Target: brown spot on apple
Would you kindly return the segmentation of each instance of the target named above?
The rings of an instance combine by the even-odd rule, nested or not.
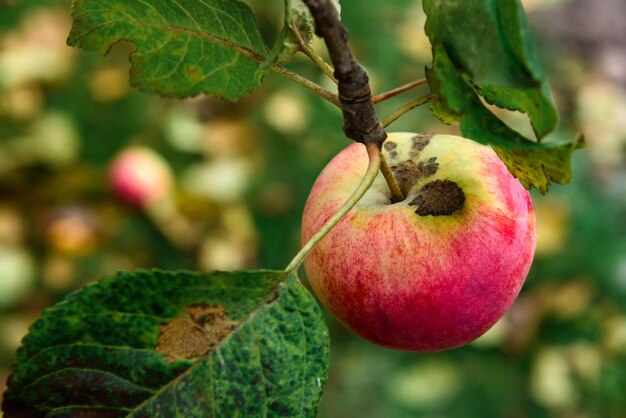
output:
[[[391,160],[394,160],[398,158],[397,143],[392,141],[386,141],[383,145],[383,147],[388,153]]]
[[[187,316],[181,316],[159,326],[160,333],[156,350],[167,355],[170,362],[178,358],[185,359],[192,359],[206,354],[232,332],[236,326],[236,322],[230,320],[226,311],[222,306],[211,306],[204,304],[186,306]]]
[[[414,158],[429,144],[431,139],[435,135],[431,134],[415,134],[411,139],[412,143],[411,144],[411,149],[409,155]]]
[[[386,141],[383,145],[384,149],[390,152],[396,149],[398,144],[392,141]]]
[[[417,205],[415,213],[420,216],[448,216],[459,210],[463,207],[465,200],[465,196],[461,187],[455,182],[448,180],[442,180],[438,179],[428,183],[418,192],[416,196],[408,205]]]
[[[390,168],[403,194],[407,196],[412,188],[416,183],[420,179],[429,177],[435,174],[439,168],[439,164],[436,157],[432,157],[426,162],[420,162],[416,165],[411,159],[404,162],[390,166]]]
[[[416,166],[414,162],[410,160],[404,162],[390,166],[390,168],[399,187],[404,196],[408,195],[411,188],[415,183],[418,180]]]

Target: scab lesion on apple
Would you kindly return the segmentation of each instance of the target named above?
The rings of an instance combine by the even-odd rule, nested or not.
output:
[[[465,196],[462,189],[457,183],[447,179],[443,180],[439,179],[428,183],[421,188],[413,200],[408,204],[417,206],[415,213],[420,216],[447,216],[451,215],[462,208],[465,202]]]
[[[411,138],[410,142],[402,141],[399,149],[398,143],[389,137],[383,144],[383,149],[392,161],[397,161],[400,155],[399,152],[407,153],[411,160],[416,160],[419,156],[420,152],[429,144],[434,134],[414,134]],[[404,149],[407,144],[410,148],[407,150]]]
[[[390,168],[403,194],[407,197],[411,192],[412,188],[417,184],[418,180],[435,175],[439,167],[439,163],[436,157],[432,157],[426,162],[422,161],[417,164],[411,159],[391,165]]]
[[[438,179],[427,183],[417,190],[413,190],[420,180],[430,177],[436,174],[439,168],[439,162],[437,157],[431,157],[424,161],[418,161],[421,152],[430,142],[432,135],[417,134],[410,139],[410,149],[402,154],[399,154],[398,143],[388,139],[383,146],[384,151],[392,163],[390,168],[404,196],[406,196],[410,206],[417,206],[415,213],[420,216],[449,216],[462,208],[465,201],[465,195],[462,189],[456,182]],[[404,155],[407,159],[401,160],[399,155]]]

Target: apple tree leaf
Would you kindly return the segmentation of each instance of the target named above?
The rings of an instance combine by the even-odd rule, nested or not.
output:
[[[502,147],[491,145],[496,153],[507,166],[511,172],[517,173],[517,177],[523,186],[529,189],[534,185],[542,193],[546,193],[548,184],[544,182],[549,178],[562,184],[570,181],[572,174],[570,167],[572,154],[575,150],[585,146],[585,139],[579,135],[573,142],[551,143],[540,146],[533,145],[527,146],[512,146]]]
[[[460,125],[462,134],[481,143],[492,145],[511,172],[526,188],[535,187],[542,193],[547,192],[550,182],[567,183],[571,178],[571,153],[585,143],[581,139],[559,144],[540,142],[544,137],[557,126],[558,117],[540,61],[531,38],[524,11],[518,0],[482,0],[467,2],[452,0],[424,0],[423,5],[427,18],[425,29],[432,45],[433,59],[432,67],[427,70],[427,78],[432,91],[431,112],[444,123]],[[538,141],[529,139],[509,127],[491,112],[481,101],[481,96],[487,103],[506,109],[527,113]]]
[[[276,416],[313,417],[326,380],[329,350],[329,336],[320,308],[293,273],[285,283],[285,272],[268,270],[200,273],[137,270],[110,276],[69,295],[64,301],[49,309],[32,326],[17,354],[17,362],[4,396],[3,409],[6,418],[29,417],[157,417],[257,417]]]
[[[194,96],[203,93],[232,100],[236,100],[248,94],[259,85],[267,69],[260,66],[267,56],[267,49],[263,42],[252,10],[240,0],[136,0],[120,1],[98,0],[75,0],[72,7],[73,24],[68,41],[69,45],[100,53],[106,55],[112,46],[121,41],[132,42],[136,48],[130,57],[131,64],[130,77],[132,85],[144,91],[179,98]]]

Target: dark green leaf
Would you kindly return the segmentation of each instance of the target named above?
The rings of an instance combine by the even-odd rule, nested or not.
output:
[[[559,144],[542,144],[524,137],[497,118],[481,101],[480,96],[487,102],[502,108],[527,113],[539,141],[557,125],[558,118],[547,83],[531,39],[524,12],[518,0],[482,0],[469,2],[450,0],[424,0],[423,5],[427,15],[426,32],[432,42],[433,64],[427,75],[433,98],[430,110],[444,123],[460,125],[462,134],[479,142],[493,145],[512,173],[529,189],[532,185],[545,194],[550,182],[565,183],[571,178],[570,159],[572,151],[580,146],[582,142]]]
[[[93,416],[102,417],[216,417],[229,416],[256,417],[275,416],[314,417],[327,373],[329,338],[322,314],[316,303],[293,274],[283,285],[284,271],[254,271],[198,273],[187,272],[137,271],[105,278],[68,296],[65,301],[47,310],[32,327],[17,355],[17,364],[5,394],[3,407],[6,418],[34,416],[57,417]]]
[[[106,54],[113,45],[121,41],[129,41],[136,45],[136,50],[131,56],[131,84],[145,91],[181,98],[197,95],[203,93],[236,100],[246,95],[259,85],[266,70],[259,65],[265,58],[267,51],[262,41],[254,15],[250,8],[241,1],[233,0],[190,0],[183,2],[172,0],[133,0],[118,2],[103,0],[75,0],[72,10],[73,25],[68,41],[70,45]]]

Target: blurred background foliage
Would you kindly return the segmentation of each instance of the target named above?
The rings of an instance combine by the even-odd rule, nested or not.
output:
[[[339,111],[301,88],[271,73],[257,92],[236,104],[204,97],[179,102],[148,96],[128,87],[128,55],[133,45],[118,44],[106,58],[69,48],[64,43],[70,27],[69,0],[0,0],[0,383],[1,392],[20,340],[43,309],[60,300],[66,293],[109,273],[141,267],[200,269],[283,268],[299,247],[299,220],[308,191],[324,164],[347,143],[340,130]],[[524,0],[561,114],[561,125],[552,138],[571,138],[576,131],[584,131],[590,146],[576,155],[574,181],[568,186],[553,186],[548,196],[533,195],[538,219],[537,257],[520,297],[502,321],[479,340],[463,348],[441,353],[422,354],[395,352],[363,342],[329,318],[333,344],[329,382],[320,408],[320,417],[399,418],[568,417],[626,417],[626,3],[622,0]],[[342,15],[357,55],[369,71],[375,94],[422,76],[431,54],[423,29],[424,17],[418,0],[395,0],[382,2],[343,2]],[[152,148],[165,158],[175,174],[175,190],[162,205],[144,211],[128,206],[113,195],[107,183],[107,167],[114,155],[131,144]],[[282,1],[250,0],[269,43],[280,27]],[[457,132],[436,122],[424,107],[398,120],[392,130]],[[300,55],[288,66],[329,87],[322,74]],[[381,116],[410,98],[426,93],[425,87],[379,105]],[[517,129],[532,134],[524,116],[503,110],[499,115]]]

